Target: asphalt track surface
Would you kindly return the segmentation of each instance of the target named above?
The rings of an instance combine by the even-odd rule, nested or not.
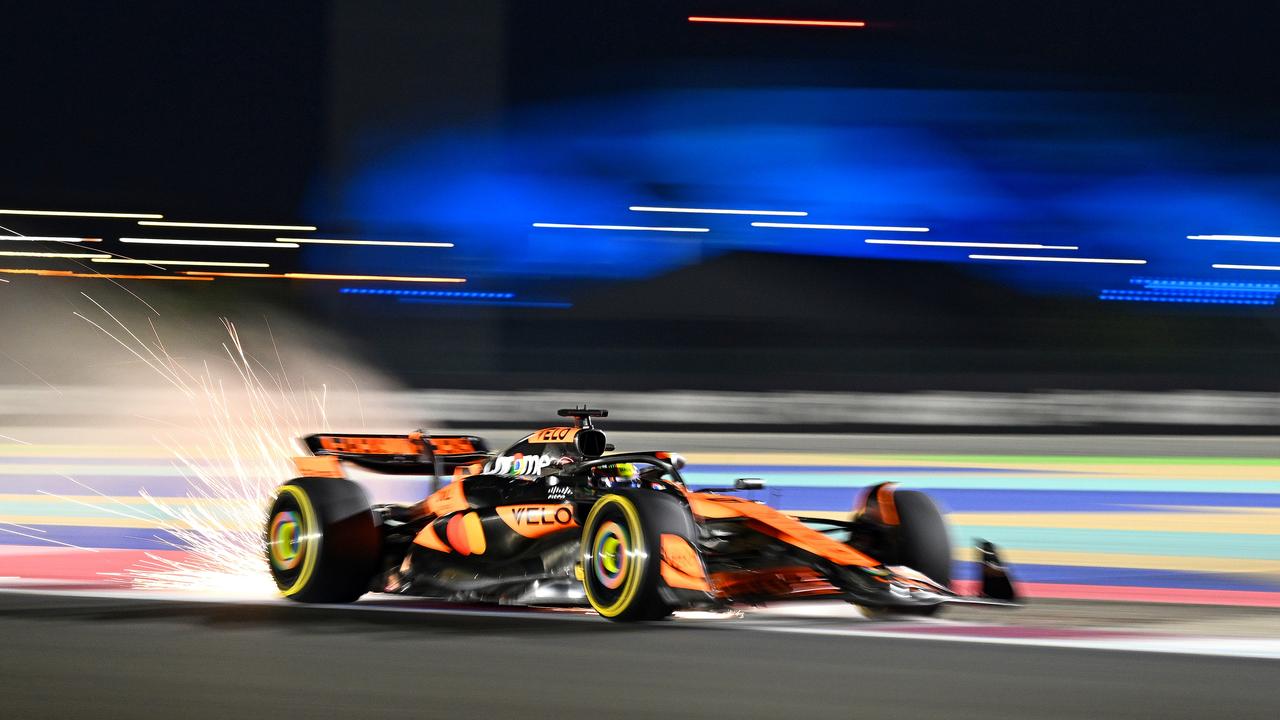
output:
[[[590,616],[554,617],[501,613],[395,613],[295,606],[165,602],[0,593],[0,716],[7,718],[380,718],[943,718],[1275,718],[1280,710],[1280,663],[1272,660],[754,631],[750,619],[620,626]]]

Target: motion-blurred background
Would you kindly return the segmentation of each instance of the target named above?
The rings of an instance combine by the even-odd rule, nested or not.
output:
[[[3,49],[5,208],[154,213],[172,221],[315,226],[315,231],[138,226],[135,219],[0,215],[14,235],[102,237],[101,250],[144,259],[265,263],[271,267],[93,265],[120,273],[245,272],[462,278],[462,283],[220,278],[213,282],[132,282],[134,292],[173,293],[194,306],[232,306],[251,296],[341,332],[360,358],[408,386],[428,388],[796,391],[1276,391],[1279,272],[1214,266],[1280,267],[1276,80],[1269,25],[1249,3],[1131,2],[789,2],[724,1],[633,3],[307,1],[272,3],[41,3],[9,15]],[[271,242],[281,238],[447,243],[449,248],[302,243],[296,248],[121,244],[120,237]],[[690,16],[853,20],[864,26],[839,27],[690,22]],[[68,260],[9,258],[4,267],[80,270]],[[675,213],[634,208],[759,210],[782,215]],[[972,259],[972,255],[1135,261],[1115,263]],[[755,224],[856,226],[849,230]]]

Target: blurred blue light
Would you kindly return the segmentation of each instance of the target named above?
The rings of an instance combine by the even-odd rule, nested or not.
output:
[[[1130,279],[1131,284],[1140,284],[1152,289],[1189,289],[1216,290],[1230,292],[1280,293],[1280,283],[1258,283],[1194,280],[1189,280],[1169,278],[1157,278],[1135,277]]]
[[[447,272],[473,278],[557,279],[567,277],[626,279],[650,277],[736,250],[954,263],[959,259],[925,248],[865,243],[866,234],[752,227],[743,216],[707,214],[698,218],[706,233],[566,232],[533,230],[529,224],[546,217],[625,226],[636,221],[632,208],[804,208],[812,225],[926,226],[937,239],[1078,246],[1083,257],[1149,258],[1152,273],[1201,273],[1212,263],[1280,263],[1280,244],[1187,241],[1188,233],[1207,227],[1274,237],[1280,227],[1280,155],[1274,146],[1244,138],[1225,141],[1178,102],[1068,93],[783,88],[714,90],[702,88],[593,97],[510,111],[499,128],[476,126],[419,136],[387,126],[369,131],[384,154],[366,154],[332,195],[315,198],[314,215],[355,232],[457,238],[468,253],[407,259],[365,253],[342,255],[344,266],[382,273],[378,263],[408,263],[396,271]],[[1116,280],[1113,269],[1080,263],[966,263],[962,271],[1044,292],[1095,293]]]
[[[1230,293],[1208,292],[1168,292],[1149,290],[1102,290],[1098,300],[1109,301],[1117,301],[1227,305],[1241,305],[1274,306],[1277,298],[1245,297]]]
[[[431,297],[480,298],[491,299],[508,299],[516,297],[514,293],[504,292],[437,291],[375,288],[342,288],[339,293],[344,294],[377,295],[402,296]]]

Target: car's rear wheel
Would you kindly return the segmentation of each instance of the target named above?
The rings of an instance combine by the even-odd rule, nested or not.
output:
[[[602,616],[615,621],[636,621],[660,619],[670,614],[673,609],[662,600],[659,588],[661,555],[660,534],[653,519],[646,516],[646,503],[637,497],[618,493],[602,495],[592,507],[583,526],[580,561],[583,572],[583,583],[589,603]]]
[[[366,495],[356,483],[338,478],[298,478],[282,486],[270,509],[266,531],[266,555],[273,578],[282,594],[292,600],[311,603],[344,603],[354,601],[367,591],[378,570],[380,534]]]

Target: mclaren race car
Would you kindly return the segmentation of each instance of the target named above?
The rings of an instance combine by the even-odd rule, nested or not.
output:
[[[734,493],[764,486],[760,479],[741,479],[729,488],[692,490],[681,476],[682,457],[665,451],[616,452],[592,419],[608,416],[604,409],[559,410],[571,423],[532,432],[501,453],[491,454],[479,436],[315,434],[304,439],[312,455],[294,459],[301,476],[282,486],[268,513],[265,543],[269,568],[283,596],[304,603],[347,603],[370,591],[411,595],[448,601],[533,605],[583,605],[614,621],[654,620],[683,609],[718,609],[796,599],[830,598],[850,602],[874,612],[930,615],[945,603],[1013,604],[1015,591],[993,545],[979,541],[983,595],[965,598],[950,590],[952,551],[943,517],[928,496],[884,483],[867,489],[846,521],[794,517]],[[344,463],[380,472],[431,476],[438,490],[413,505],[371,505],[361,486],[344,476]]]

